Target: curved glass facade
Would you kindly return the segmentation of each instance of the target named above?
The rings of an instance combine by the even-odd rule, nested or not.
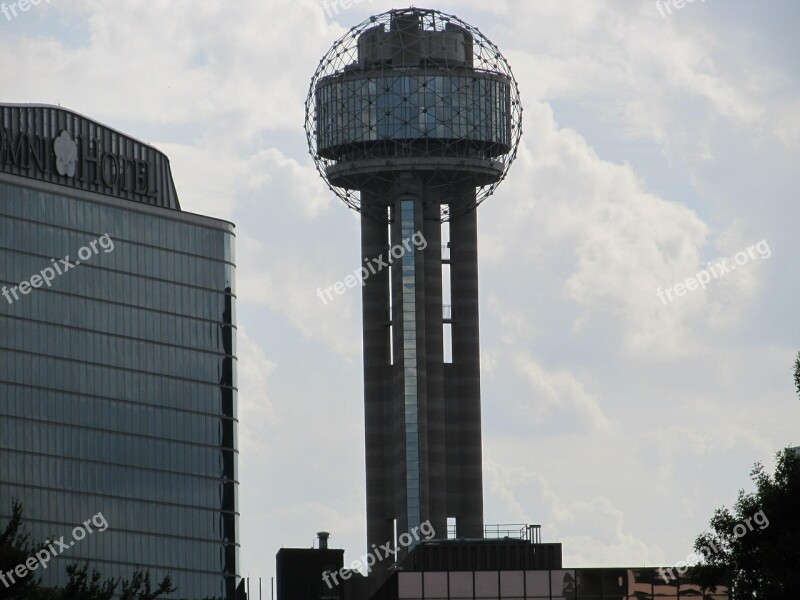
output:
[[[109,528],[89,534],[51,562],[48,569],[38,571],[45,585],[64,585],[66,564],[86,561],[106,578],[130,578],[136,567],[148,569],[156,582],[169,573],[177,590],[170,598],[233,598],[238,575],[238,549],[235,283],[234,228],[224,222],[137,204],[74,198],[0,182],[0,285],[10,290],[68,255],[74,264],[78,251],[107,233],[114,246],[100,248],[80,264],[19,298],[0,296],[0,525],[8,519],[14,499],[23,503],[27,526],[34,543],[62,535],[71,540],[73,529],[101,512]]]
[[[322,157],[337,160],[381,156],[375,142],[415,141],[405,149],[411,155],[464,156],[479,158],[496,156],[509,152],[511,145],[510,81],[502,77],[479,72],[438,74],[434,71],[422,72],[416,69],[413,73],[383,74],[374,76],[362,75],[357,78],[333,77],[321,81],[317,90],[317,150]],[[393,146],[388,156],[397,156],[399,150]]]

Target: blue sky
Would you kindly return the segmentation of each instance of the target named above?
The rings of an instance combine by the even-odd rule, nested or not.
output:
[[[659,565],[684,560],[716,507],[733,502],[755,460],[771,465],[776,450],[799,443],[800,404],[793,390],[791,367],[798,345],[798,162],[800,146],[799,5],[789,0],[698,0],[662,18],[654,2],[571,0],[444,0],[436,6],[479,27],[505,53],[519,81],[525,110],[523,143],[509,177],[479,211],[485,496],[487,523],[541,522],[545,541],[561,541],[567,566]],[[0,17],[0,101],[61,104],[154,144],[169,155],[183,209],[229,219],[237,223],[242,538],[244,575],[268,577],[274,573],[274,555],[281,546],[310,546],[316,531],[326,528],[351,561],[365,552],[365,532],[360,297],[355,289],[323,306],[315,292],[350,274],[359,264],[358,218],[327,190],[307,154],[302,122],[308,81],[331,42],[367,16],[393,7],[383,0],[365,0],[328,17],[318,0],[242,0],[238,2],[50,0],[10,20]],[[730,258],[763,240],[770,256],[754,253],[735,270],[664,305],[655,292],[692,278],[717,259]]]

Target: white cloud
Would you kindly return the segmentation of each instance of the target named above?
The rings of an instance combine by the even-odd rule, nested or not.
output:
[[[526,378],[533,392],[530,406],[520,407],[520,412],[528,417],[533,424],[548,423],[552,418],[549,413],[556,413],[559,423],[557,430],[560,433],[573,431],[576,427],[581,429],[587,426],[590,430],[607,431],[611,426],[596,400],[585,389],[584,385],[568,372],[562,369],[550,372],[529,357],[519,356],[515,362],[517,371]]]
[[[599,492],[592,493],[581,499],[565,500],[558,495],[542,474],[530,468],[503,465],[487,458],[484,462],[488,490],[505,505],[507,517],[521,524],[542,523],[542,542],[561,542],[565,566],[574,567],[635,565],[645,564],[656,565],[663,561],[663,551],[656,546],[648,544],[626,530],[622,509],[616,506]],[[534,517],[528,512],[533,505],[539,507],[540,512]]]
[[[240,430],[240,453],[248,463],[256,464],[260,461],[267,459],[271,453],[270,441],[280,424],[276,422],[276,415],[268,392],[270,383],[269,379],[277,365],[267,358],[263,351],[253,339],[248,336],[244,328],[238,328],[237,335],[239,394],[239,418],[244,425]]]

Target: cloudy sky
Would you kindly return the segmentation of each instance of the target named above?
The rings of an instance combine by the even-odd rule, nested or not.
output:
[[[800,5],[794,0],[699,0],[669,12],[650,0],[442,0],[437,7],[477,26],[503,50],[519,81],[525,110],[523,143],[509,177],[479,211],[485,502],[487,523],[542,523],[544,540],[563,542],[566,566],[662,565],[684,559],[717,506],[733,503],[755,460],[771,465],[776,450],[799,443],[800,406],[791,379],[793,356],[800,349],[797,275],[800,169]],[[323,306],[315,291],[340,280],[360,264],[358,216],[334,197],[313,169],[303,130],[303,105],[310,77],[331,42],[368,16],[394,7],[386,0],[366,0],[323,8],[321,0],[215,1],[45,0],[9,20],[0,14],[0,101],[59,104],[150,142],[169,155],[183,209],[231,220],[237,224],[242,538],[244,575],[271,577],[280,546],[308,547],[322,528],[352,561],[365,551],[365,522],[360,295],[355,289]],[[715,274],[702,290],[686,280]]]

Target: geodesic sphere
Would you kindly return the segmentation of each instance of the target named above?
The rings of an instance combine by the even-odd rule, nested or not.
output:
[[[448,198],[456,198],[443,213],[443,220],[472,209],[491,195],[514,161],[521,134],[522,109],[517,85],[509,65],[496,46],[473,27],[454,16],[428,9],[411,8],[390,11],[369,18],[336,41],[321,61],[312,79],[306,103],[306,131],[310,151],[318,170],[333,191],[352,209],[364,210],[358,191],[377,191],[392,184],[401,173],[412,172],[422,177],[427,187],[448,187]]]

